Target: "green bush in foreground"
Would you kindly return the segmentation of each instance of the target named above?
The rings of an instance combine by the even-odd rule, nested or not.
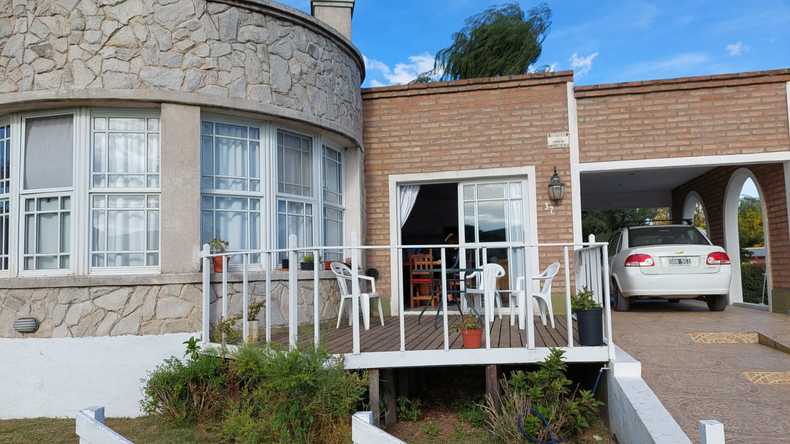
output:
[[[227,388],[227,364],[220,357],[203,354],[195,354],[192,358],[184,361],[174,357],[167,359],[150,374],[145,386],[142,408],[146,414],[160,416],[166,420],[179,425],[217,418],[221,412]]]
[[[280,351],[268,348],[242,347],[236,355],[234,368],[241,390],[238,402],[227,413],[224,425],[225,436],[238,442],[343,442],[348,439],[350,430],[349,418],[360,402],[365,392],[366,384],[365,378],[355,373],[347,373],[339,360],[335,361],[325,352]]]
[[[501,382],[502,393],[498,400],[487,396],[485,408],[488,427],[493,436],[503,442],[547,442],[554,437],[564,440],[575,436],[591,426],[592,422],[598,415],[598,408],[602,405],[589,390],[579,390],[566,376],[567,365],[563,360],[563,352],[558,349],[552,349],[550,354],[540,365],[538,370],[528,372],[516,371],[512,373],[510,379],[503,378]]]
[[[150,374],[144,389],[143,410],[147,413],[181,425],[202,422],[221,422],[223,439],[229,442],[251,443],[264,442],[297,443],[316,442],[347,442],[350,438],[350,417],[361,401],[366,389],[366,379],[362,375],[345,372],[341,361],[334,361],[328,354],[321,352],[280,351],[269,348],[243,347],[228,357],[200,353],[194,341],[188,344],[187,358],[183,360],[173,357],[166,360]]]

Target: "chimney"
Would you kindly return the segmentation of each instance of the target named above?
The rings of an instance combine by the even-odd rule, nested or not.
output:
[[[329,25],[341,34],[350,40],[351,39],[352,19],[355,2],[355,0],[311,0],[311,11],[313,16]]]

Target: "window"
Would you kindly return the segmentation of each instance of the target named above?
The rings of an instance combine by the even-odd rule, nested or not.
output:
[[[11,170],[10,159],[11,148],[10,125],[2,125],[0,128],[0,271],[9,271],[10,233],[9,227],[10,217],[10,182],[11,178],[10,174]]]
[[[25,136],[23,152],[24,165],[23,170],[23,188],[20,199],[22,208],[23,234],[22,264],[25,271],[42,270],[68,270],[72,268],[71,253],[72,234],[71,223],[71,211],[73,184],[73,156],[74,148],[73,137],[74,115],[65,115],[30,118],[24,120]]]
[[[201,218],[202,242],[206,243],[213,239],[220,239],[228,242],[230,250],[255,250],[261,248],[261,214],[265,199],[261,175],[262,168],[260,143],[261,135],[260,128],[256,127],[215,122],[203,121],[201,127],[201,149],[202,191]],[[232,260],[240,260],[237,256]]]
[[[343,201],[343,189],[342,156],[341,152],[328,147],[323,146],[323,172],[322,176],[323,182],[323,245],[328,246],[343,246],[343,219],[344,214]],[[342,251],[326,251],[324,260],[343,260],[343,255]]]
[[[107,114],[95,114],[92,119],[92,148],[89,198],[91,231],[90,240],[90,268],[95,269],[126,267],[159,267],[159,243],[160,223],[159,219],[160,149],[159,119],[155,117]]]
[[[629,248],[660,245],[710,245],[710,243],[700,232],[697,228],[688,226],[682,227],[647,227],[633,228],[629,229],[629,236],[628,243]]]
[[[314,175],[312,149],[313,140],[308,137],[282,130],[278,130],[277,135],[277,179],[278,188],[277,209],[277,248],[287,248],[289,236],[295,235],[297,239],[297,247],[314,246],[314,208],[317,201],[312,184]],[[281,258],[285,257],[284,253]]]

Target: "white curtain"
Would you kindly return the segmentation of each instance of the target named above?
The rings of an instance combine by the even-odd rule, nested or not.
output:
[[[420,189],[420,185],[404,185],[399,188],[399,208],[400,212],[399,217],[400,225],[401,229],[405,224],[415,204]]]

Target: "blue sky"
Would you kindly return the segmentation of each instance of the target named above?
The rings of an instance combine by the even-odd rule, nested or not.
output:
[[[555,70],[574,69],[577,84],[602,83],[790,67],[790,1],[695,0],[679,2],[661,1],[565,1],[547,1],[553,12],[553,26],[545,42],[538,66],[552,66]],[[357,0],[353,24],[353,39],[368,61],[366,86],[409,82],[418,73],[432,67],[433,55],[440,49],[449,45],[451,34],[462,27],[466,18],[492,5],[505,1],[471,0]],[[309,0],[284,0],[287,4],[309,11]],[[538,2],[520,1],[525,10]]]

